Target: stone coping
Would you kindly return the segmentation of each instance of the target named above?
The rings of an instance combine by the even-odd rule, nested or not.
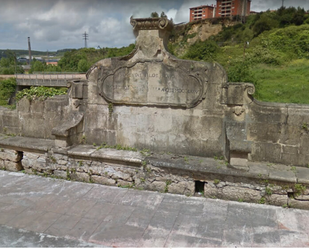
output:
[[[67,154],[72,157],[81,158],[92,159],[96,161],[100,161],[100,160],[113,162],[117,162],[122,164],[136,166],[140,166],[145,158],[140,152],[132,151],[120,150],[108,148],[102,148],[100,149],[95,147],[91,145],[79,145],[72,148],[67,151]]]
[[[37,138],[26,137],[18,136],[14,136],[2,134],[0,134],[0,147],[11,149],[18,151],[42,152],[46,152],[50,150],[54,145],[54,140]]]
[[[157,167],[166,168],[179,172],[184,171],[194,174],[210,174],[243,178],[284,182],[294,184],[296,183],[309,185],[309,168],[283,165],[263,162],[248,162],[247,167],[235,167],[231,166],[223,160],[215,158],[210,158],[169,154],[171,153],[150,153],[147,155],[139,151],[130,151],[107,148],[99,148],[92,145],[78,145],[57,151],[54,147],[54,140],[15,136],[16,137],[0,134],[0,147],[6,148],[18,151],[42,152],[45,153],[52,150],[61,154],[65,154],[71,157],[80,158],[97,161],[106,161],[129,166],[141,166],[147,163]]]

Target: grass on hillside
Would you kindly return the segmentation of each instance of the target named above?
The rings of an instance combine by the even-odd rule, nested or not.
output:
[[[305,104],[309,104],[309,99],[308,95],[309,91],[309,60],[305,59],[300,59],[289,62],[291,63],[280,66],[272,66],[260,64],[253,68],[252,69],[253,73],[258,81],[258,88],[259,92],[256,98],[261,101],[269,102],[292,103]]]
[[[267,102],[290,103],[305,104],[309,104],[309,59],[302,58],[304,59],[295,59],[284,63],[280,65],[271,65],[262,63],[250,65],[250,70],[253,77],[251,83],[255,83],[256,87],[256,93],[254,96],[257,100]],[[230,67],[234,65],[236,61],[243,61],[243,46],[239,45],[234,46],[227,46],[222,49],[222,53],[218,54],[217,61],[228,71]],[[247,48],[245,53],[251,52],[253,48]]]

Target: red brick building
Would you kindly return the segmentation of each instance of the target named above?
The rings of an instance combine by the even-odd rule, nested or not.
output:
[[[246,16],[250,15],[250,10],[251,0],[217,0],[216,10],[215,13],[215,17],[227,17],[239,15],[240,16]]]
[[[204,5],[190,8],[190,22],[196,20],[207,19],[217,17],[229,17],[238,15],[241,16],[246,16],[250,15],[250,10],[251,0],[216,0],[217,5],[216,3],[215,7],[214,5],[208,6],[210,5]]]
[[[190,8],[190,22],[196,20],[206,19],[215,17],[215,8],[212,4],[212,6],[207,5],[203,5],[201,6]]]

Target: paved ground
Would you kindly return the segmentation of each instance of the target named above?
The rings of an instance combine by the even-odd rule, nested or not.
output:
[[[193,197],[189,197],[105,186],[100,185],[59,180],[3,171],[0,171],[0,247],[94,247],[100,246],[109,247],[226,247],[309,247],[309,211],[283,208],[263,205],[242,203]]]

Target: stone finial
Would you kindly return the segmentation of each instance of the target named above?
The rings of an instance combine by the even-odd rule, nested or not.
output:
[[[167,52],[167,46],[169,34],[173,27],[173,22],[166,17],[150,18],[135,18],[131,17],[130,22],[133,27],[133,31],[136,38],[136,47],[138,51],[142,52],[143,55],[140,55],[139,58],[143,57],[146,58],[158,58],[163,56],[163,54]]]
[[[171,30],[171,29],[173,26],[173,22],[166,17],[150,18],[138,18],[134,19],[131,15],[130,22],[133,27],[134,32],[135,31],[140,30]]]

